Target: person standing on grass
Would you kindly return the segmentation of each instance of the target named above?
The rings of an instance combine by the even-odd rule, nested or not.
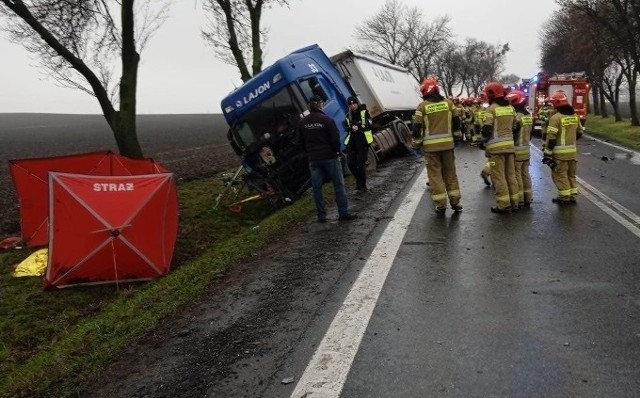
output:
[[[332,180],[339,217],[339,221],[349,221],[357,218],[357,216],[348,212],[348,204],[341,163],[339,158],[340,152],[340,139],[338,129],[334,121],[323,112],[323,101],[320,96],[314,95],[309,100],[309,113],[299,121],[298,133],[308,158],[312,187],[318,222],[323,223],[327,222],[327,217],[322,190],[323,185],[325,181]]]

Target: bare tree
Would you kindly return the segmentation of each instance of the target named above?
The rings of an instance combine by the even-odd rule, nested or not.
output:
[[[417,32],[409,43],[408,69],[417,80],[421,80],[435,71],[435,66],[438,56],[444,52],[448,47],[451,40],[451,31],[448,25],[451,17],[445,16],[436,18],[432,23],[425,23],[421,25]]]
[[[605,117],[608,113],[604,103],[600,101],[601,91],[607,89],[603,80],[606,69],[610,66],[621,51],[620,43],[611,36],[606,30],[593,28],[593,21],[581,13],[571,12],[567,9],[561,8],[560,12],[555,13],[545,24],[544,29],[539,34],[541,54],[540,67],[549,74],[576,71],[586,71],[592,84],[594,113]]]
[[[465,62],[463,57],[457,44],[450,42],[446,48],[439,55],[435,67],[436,74],[439,78],[446,95],[453,96],[455,87],[459,87],[458,97],[462,93],[463,87],[462,88],[463,75],[462,71],[465,71]]]
[[[375,56],[383,59],[393,64],[408,67],[404,53],[408,53],[408,45],[411,35],[416,27],[416,20],[422,20],[421,12],[416,8],[409,9],[407,6],[397,0],[387,0],[380,11],[356,28],[356,36],[364,43],[356,49],[362,53]]]
[[[636,92],[638,74],[640,73],[640,0],[557,0],[565,12],[579,14],[589,19],[592,25],[605,31],[613,37],[618,44],[624,59],[628,60],[623,69],[628,84],[629,100],[631,115],[631,125],[640,126],[640,119],[638,115]]]
[[[206,28],[202,30],[202,36],[206,43],[213,47],[215,56],[224,62],[238,68],[242,80],[247,81],[254,75],[262,70],[263,62],[263,49],[267,41],[268,30],[261,27],[263,11],[275,5],[281,5],[288,6],[288,0],[203,0],[203,6],[208,20]]]
[[[608,68],[604,71],[601,82],[601,90],[602,94],[610,103],[613,109],[614,116],[616,121],[621,121],[622,119],[620,112],[619,105],[620,93],[623,80],[625,76],[624,69],[624,61],[618,61],[610,64]]]
[[[111,1],[105,0],[65,1],[53,0],[0,0],[0,13],[8,17],[3,29],[9,33],[12,41],[22,44],[28,51],[39,56],[40,64],[63,86],[79,89],[96,97],[106,120],[113,132],[120,154],[134,158],[142,158],[143,154],[138,140],[136,128],[137,76],[141,49],[165,18],[168,7],[167,2],[143,2],[138,6],[134,6],[134,0]],[[120,58],[120,78],[116,81],[113,60]]]
[[[433,74],[436,56],[444,49],[449,41],[450,31],[448,26],[450,18],[446,16],[436,18],[430,23],[426,21],[420,10],[416,7],[409,8],[398,0],[387,0],[380,11],[357,27],[355,36],[362,44],[355,49],[359,52],[381,58],[393,64],[407,68],[417,81],[421,81],[426,75]]]
[[[492,45],[483,41],[478,41],[474,39],[467,39],[465,46],[465,60],[468,65],[466,68],[468,72],[467,79],[463,82],[467,87],[467,91],[477,96],[486,82],[497,79],[504,69],[504,59],[506,54],[509,50],[509,44],[504,44]]]
[[[504,84],[511,85],[515,85],[519,83],[521,79],[520,77],[514,74],[506,74],[508,75],[503,75],[500,77],[500,81]]]

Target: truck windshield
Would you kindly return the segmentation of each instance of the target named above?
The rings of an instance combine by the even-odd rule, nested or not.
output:
[[[292,92],[290,87],[286,87],[270,98],[262,102],[256,104],[255,108],[250,111],[241,118],[232,128],[236,142],[243,150],[253,145],[279,136],[285,132],[295,129],[303,111]]]

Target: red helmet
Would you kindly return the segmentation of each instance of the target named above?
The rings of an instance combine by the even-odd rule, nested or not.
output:
[[[502,84],[496,81],[492,81],[494,82],[489,82],[484,88],[484,92],[488,99],[492,99],[505,96],[505,90]]]
[[[524,104],[526,100],[526,97],[524,93],[520,90],[513,90],[504,97],[509,101],[510,104],[515,106],[518,105]]]
[[[420,90],[423,96],[425,96],[434,93],[438,91],[438,82],[436,79],[432,78],[425,78],[420,87]]]
[[[565,92],[561,90],[559,90],[554,93],[549,99],[549,100],[554,108],[557,108],[561,106],[569,105],[569,101],[567,96]]]

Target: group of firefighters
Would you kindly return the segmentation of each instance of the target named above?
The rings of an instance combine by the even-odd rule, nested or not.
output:
[[[456,171],[454,148],[459,142],[465,141],[484,150],[488,161],[480,174],[487,185],[492,185],[497,204],[490,210],[495,213],[507,213],[530,207],[533,198],[531,180],[529,172],[530,160],[530,143],[534,120],[526,107],[526,95],[518,90],[507,92],[501,82],[491,82],[486,85],[480,98],[460,100],[444,98],[440,93],[438,81],[433,78],[426,78],[420,88],[423,100],[417,107],[413,120],[413,137],[414,147],[422,149],[424,153],[430,190],[436,213],[445,213],[448,201],[454,212],[462,211],[461,194]],[[552,201],[560,205],[575,204],[577,195],[576,170],[577,154],[576,141],[583,128],[564,91],[557,91],[548,99],[550,112],[540,114],[543,121],[543,163],[551,168],[553,181],[558,191],[557,197]]]

